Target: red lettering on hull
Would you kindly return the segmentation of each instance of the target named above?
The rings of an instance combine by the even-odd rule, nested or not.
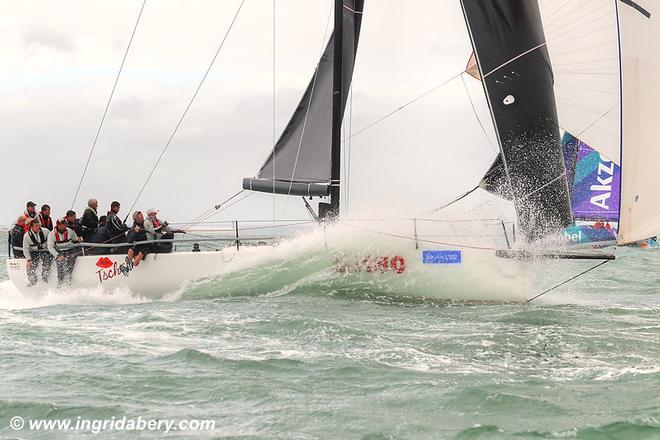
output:
[[[397,274],[401,274],[405,272],[406,268],[406,259],[402,256],[373,256],[369,255],[359,260],[359,258],[352,262],[346,262],[342,256],[337,257],[335,261],[335,267],[337,272],[346,273],[353,271],[357,272],[378,273],[384,273],[393,272]]]

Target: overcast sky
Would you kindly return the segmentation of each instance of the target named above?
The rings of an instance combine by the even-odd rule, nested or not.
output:
[[[70,205],[142,0],[62,0],[57,2],[0,0],[0,28],[4,29],[0,45],[0,143],[4,166],[0,210],[0,224],[13,222],[28,200],[53,205],[55,216],[61,216]],[[136,208],[156,207],[171,221],[187,221],[240,190],[242,177],[254,176],[273,146],[273,129],[278,137],[310,79],[325,40],[332,0],[277,0],[275,12],[275,69],[273,73],[273,0],[246,0],[244,7],[203,88]],[[75,209],[80,215],[89,196],[99,199],[102,214],[116,198],[127,211],[182,113],[229,25],[240,0],[148,0]],[[433,207],[474,186],[496,154],[478,126],[460,77],[352,140],[349,216],[412,215]],[[458,1],[416,0],[405,2],[390,0],[366,1],[353,87],[353,111],[350,125],[354,132],[463,70],[471,49]],[[219,215],[216,219],[270,219],[273,215],[273,196],[257,194]],[[300,198],[277,197],[275,213],[278,218],[306,218]],[[468,77],[468,85],[483,119],[489,120],[480,84]]]

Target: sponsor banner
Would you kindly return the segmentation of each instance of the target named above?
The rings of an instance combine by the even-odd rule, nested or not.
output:
[[[577,220],[581,219],[598,220],[617,222],[619,217],[620,177],[620,167],[583,142],[566,133],[563,139],[565,154],[574,154],[574,162],[566,156],[567,164],[574,163],[574,168],[567,165],[567,176],[572,195],[572,208],[574,216]]]
[[[120,264],[111,260],[109,257],[102,257],[96,262],[96,266],[99,268],[96,272],[98,279],[101,284],[109,280],[121,275],[128,277],[135,267],[132,260],[126,255],[124,263]]]
[[[422,253],[422,258],[423,264],[462,264],[462,255],[460,250],[424,250]]]
[[[603,242],[612,241],[616,241],[616,232],[614,229],[602,228],[597,228],[587,225],[581,225],[577,226],[572,226],[564,229],[564,237],[572,244],[583,244]]]

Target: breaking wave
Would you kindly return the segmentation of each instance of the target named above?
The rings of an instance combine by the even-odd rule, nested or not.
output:
[[[101,288],[74,288],[48,289],[40,291],[35,291],[34,294],[24,295],[9,281],[2,281],[0,284],[0,309],[23,309],[43,307],[57,305],[106,305],[133,304],[147,302],[148,300],[135,295],[127,288],[120,288],[109,292],[105,291]]]

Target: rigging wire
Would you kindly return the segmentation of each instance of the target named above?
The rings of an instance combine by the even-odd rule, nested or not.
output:
[[[192,225],[201,223],[205,222],[207,218],[208,218],[216,211],[227,204],[229,202],[237,197],[246,191],[243,189],[233,195],[227,199],[211,208],[206,211],[184,225],[182,228],[186,228]]]
[[[564,285],[568,283],[605,264],[613,260],[607,259],[576,275],[548,289],[542,292],[527,300],[528,304],[538,298]]]
[[[479,188],[479,185],[478,185],[463,194],[440,206],[432,209],[432,210],[426,212],[430,215],[434,214],[462,200],[467,197]]]
[[[346,192],[345,196],[346,202],[346,215],[348,215],[348,211],[350,203],[350,188],[351,166],[352,139],[352,133],[353,111],[353,86],[354,80],[352,83],[349,93],[349,125],[348,130],[349,134],[348,143],[348,151],[346,175]]]
[[[294,180],[300,153],[303,142],[311,105],[315,90],[321,64],[321,59],[326,46],[326,41],[330,19],[333,8],[333,1],[331,1],[329,11],[326,20],[326,24],[322,40],[318,63],[315,70],[309,99],[307,105],[304,118],[298,147],[296,153],[294,164],[291,174],[287,196],[291,196],[291,191]],[[286,197],[283,216],[285,217],[289,198]],[[273,180],[276,178],[273,175]]]
[[[463,74],[461,74],[461,79],[467,96],[475,117],[484,135],[488,141],[493,150],[497,153],[499,153],[499,149],[495,147],[488,134],[479,116],[477,111],[466,84],[465,79]]]
[[[456,74],[439,84],[435,86],[418,96],[411,100],[394,110],[386,114],[369,124],[353,133],[350,137],[351,138],[355,137],[364,132],[388,118],[409,106],[439,89],[444,86],[450,83],[454,80],[462,75],[463,71],[459,72],[461,73]]]
[[[142,186],[128,212],[130,214],[144,191],[177,132],[198,94],[208,75],[223,47],[235,23],[246,0],[241,0],[241,1],[226,32],[213,57],[183,113],[177,123],[168,140]]]
[[[273,0],[272,5],[272,83],[272,151],[273,163],[272,167],[273,171],[272,180],[272,224],[275,225],[276,219],[276,207],[275,178],[276,158],[275,154],[276,140],[276,0]]]
[[[144,9],[146,4],[147,0],[143,0],[137,19],[134,26],[127,46],[124,54],[106,105],[94,139],[81,176],[70,208],[73,209],[76,202],[94,152],[111,103],[115,93],[118,82],[122,72],[135,35]]]

